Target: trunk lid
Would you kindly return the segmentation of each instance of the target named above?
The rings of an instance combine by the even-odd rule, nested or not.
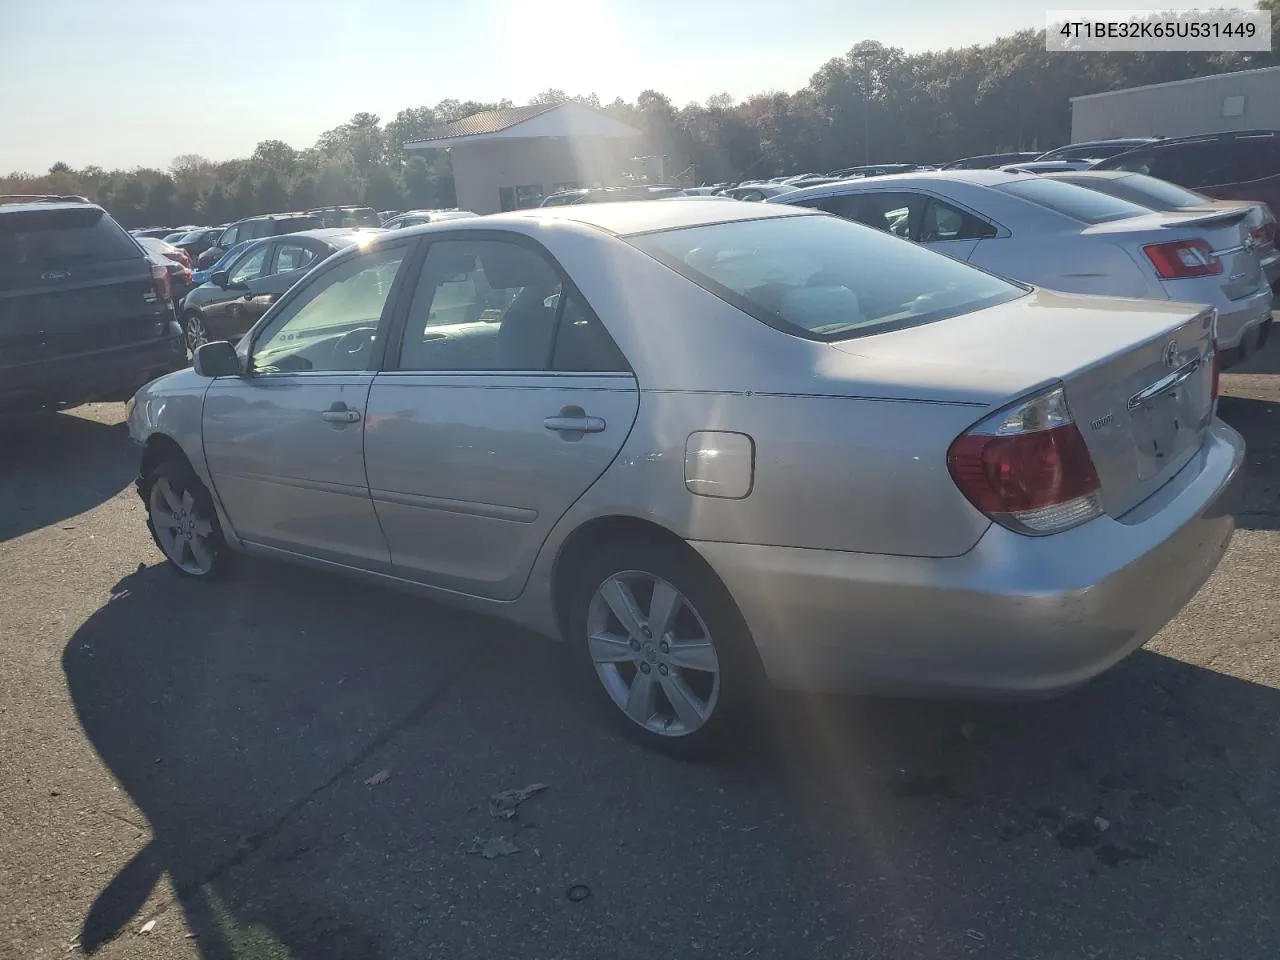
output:
[[[1250,296],[1257,291],[1263,276],[1252,228],[1260,224],[1251,224],[1250,208],[1240,207],[1208,210],[1154,212],[1150,215],[1106,222],[1085,228],[1084,234],[1105,237],[1123,246],[1145,270],[1155,275],[1155,268],[1142,248],[1148,245],[1198,238],[1207,241],[1222,264],[1221,273],[1200,278],[1196,281],[1218,285],[1227,299],[1236,300]]]
[[[960,317],[835,344],[837,350],[869,360],[868,369],[905,387],[908,381],[931,383],[934,397],[940,383],[954,382],[954,402],[969,402],[982,394],[970,386],[980,380],[1008,392],[991,406],[1002,405],[1061,380],[1074,418],[1088,446],[1100,480],[1104,510],[1113,517],[1121,515],[1146,498],[1177,472],[1203,443],[1213,418],[1212,367],[1213,311],[1187,304],[1074,296],[1038,290],[1026,298]]]

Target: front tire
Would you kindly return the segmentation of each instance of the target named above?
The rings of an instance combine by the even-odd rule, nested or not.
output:
[[[185,576],[208,579],[221,574],[230,560],[210,494],[186,462],[172,458],[156,465],[144,478],[142,491],[147,510],[147,524],[154,540],[172,569]]]
[[[606,545],[580,564],[571,592],[569,616],[570,639],[603,708],[627,735],[652,749],[683,758],[700,758],[724,751],[734,733],[740,733],[761,690],[759,662],[748,629],[726,588],[704,563],[681,546],[644,541]]]
[[[193,355],[196,349],[208,341],[208,332],[201,314],[195,311],[188,311],[184,316],[183,328],[188,352]]]

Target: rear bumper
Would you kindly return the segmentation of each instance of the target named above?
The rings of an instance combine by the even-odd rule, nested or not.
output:
[[[1271,318],[1271,309],[1273,294],[1269,285],[1261,285],[1257,291],[1248,297],[1219,306],[1217,341],[1220,350],[1224,352],[1235,350],[1249,338],[1254,336],[1262,323]]]
[[[185,367],[188,363],[181,329],[175,321],[169,321],[166,336],[124,345],[0,368],[0,407],[20,407],[59,404],[70,405],[98,400],[125,400],[140,386],[161,375]]]
[[[1104,517],[1062,534],[1043,538],[1024,537],[993,524],[970,553],[946,560],[706,542],[692,543],[722,578],[743,611],[771,680],[781,688],[823,691],[983,697],[1037,697],[1065,691],[1101,673],[1147,641],[1178,613],[1215,569],[1234,531],[1233,511],[1243,480],[1244,442],[1230,427],[1216,421],[1202,450],[1167,485],[1120,520]]]

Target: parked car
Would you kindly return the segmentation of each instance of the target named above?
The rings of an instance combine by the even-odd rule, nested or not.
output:
[[[1258,130],[1165,140],[1099,162],[1093,169],[1116,170],[1147,174],[1219,199],[1251,200],[1267,203],[1272,211],[1280,211],[1280,130]]]
[[[1148,640],[1196,591],[1218,563],[1232,533],[1245,453],[1242,438],[1216,418],[1212,310],[1182,303],[1080,297],[1030,289],[873,230],[798,207],[707,202],[611,204],[515,213],[393,231],[331,257],[281,299],[239,344],[205,343],[191,369],[142,388],[129,409],[129,432],[142,447],[139,489],[156,542],[175,571],[205,580],[225,567],[229,549],[318,564],[495,614],[568,641],[607,713],[646,744],[689,755],[738,735],[761,678],[786,688],[954,695],[1042,696],[1082,684]]]
[[[1266,203],[1237,200],[1218,200],[1148,175],[1116,170],[1087,170],[1068,173],[1051,173],[1050,177],[1108,194],[1155,210],[1190,212],[1241,209],[1247,209],[1246,225],[1259,257],[1262,268],[1274,290],[1280,282],[1280,252],[1276,247],[1277,224],[1274,214]]]
[[[211,246],[215,244],[225,228],[221,227],[199,227],[187,232],[176,240],[168,241],[186,251],[195,267],[200,255]]]
[[[381,211],[377,211],[379,219],[385,224],[385,222],[399,215],[404,211],[396,210],[385,210]]]
[[[154,261],[165,266],[169,276],[170,292],[170,299],[177,317],[179,305],[192,286],[193,273],[190,268],[190,259],[185,251],[161,240],[145,237],[136,237],[137,241]]]
[[[197,266],[201,268],[209,267],[235,244],[247,239],[256,239],[322,228],[324,224],[321,217],[315,214],[287,213],[251,217],[238,221],[223,229],[219,237],[197,258]]]
[[[790,185],[778,183],[760,183],[751,185],[743,185],[723,190],[719,195],[739,200],[755,202],[762,201],[769,198],[781,196],[793,192],[799,188]]]
[[[319,218],[320,226],[326,228],[378,228],[382,226],[382,220],[372,208],[364,206],[345,205],[322,207],[307,211],[309,215]]]
[[[134,237],[138,237],[162,239],[174,232],[175,228],[171,227],[152,227],[150,228],[141,228],[129,231]]]
[[[1035,159],[1042,162],[1055,161],[1087,161],[1091,163],[1121,154],[1146,145],[1157,142],[1156,138],[1141,137],[1143,138],[1126,138],[1085,141],[1070,144],[1044,152]]]
[[[1016,152],[974,156],[952,161],[941,165],[939,169],[945,170],[958,169],[995,169],[1009,164],[1034,161],[1043,154],[1038,151],[1030,152]]]
[[[469,218],[477,216],[474,212],[455,209],[432,209],[412,210],[391,218],[383,223],[383,228],[390,230],[447,220]]]
[[[844,179],[859,177],[880,176],[884,175],[909,172],[919,169],[919,165],[903,163],[893,163],[889,164],[865,165],[848,167],[833,171],[828,175],[833,178]]]
[[[353,244],[366,242],[381,231],[327,228],[290,234],[253,243],[224,268],[214,271],[208,280],[188,293],[181,307],[187,346],[193,351],[208,340],[238,339],[307,271],[336,252]]]
[[[193,287],[208,282],[213,273],[220,269],[225,269],[240,253],[251,245],[262,242],[258,240],[246,240],[238,243],[228,250],[213,264],[206,268],[198,269],[193,272],[192,281]]]
[[[1092,161],[1074,160],[1055,160],[1053,161],[1033,161],[1006,165],[1000,168],[1003,172],[1026,173],[1052,173],[1086,169],[1092,165]]]
[[[172,313],[167,269],[151,260],[135,240],[101,207],[76,198],[0,198],[0,409],[6,412],[75,405],[93,400],[124,400],[145,382],[186,364],[180,331]]]
[[[790,193],[771,201],[819,208],[927,245],[1000,275],[1062,291],[1176,300],[1209,304],[1218,310],[1218,338],[1225,366],[1244,357],[1266,334],[1271,317],[1271,291],[1249,238],[1245,210],[1204,213],[1160,212],[1061,181],[1029,174],[953,170],[856,180]]]
[[[630,186],[587,188],[551,194],[543,199],[539,206],[546,207],[587,203],[614,202],[628,200],[646,200],[661,199],[681,194],[683,188],[667,185],[638,185]]]

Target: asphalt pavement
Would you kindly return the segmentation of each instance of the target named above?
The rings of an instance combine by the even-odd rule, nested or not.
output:
[[[697,766],[646,753],[603,725],[562,648],[509,626],[323,574],[248,560],[224,583],[187,582],[165,569],[143,526],[143,509],[130,484],[137,464],[116,404],[0,427],[0,958],[207,958],[763,958],[1272,959],[1280,953],[1280,400],[1280,341],[1225,381],[1221,414],[1249,440],[1250,477],[1236,536],[1219,570],[1183,613],[1144,649],[1087,687],[1057,701],[1003,706],[784,697],[761,738],[731,761]],[[490,815],[491,793],[545,783],[509,820]]]

